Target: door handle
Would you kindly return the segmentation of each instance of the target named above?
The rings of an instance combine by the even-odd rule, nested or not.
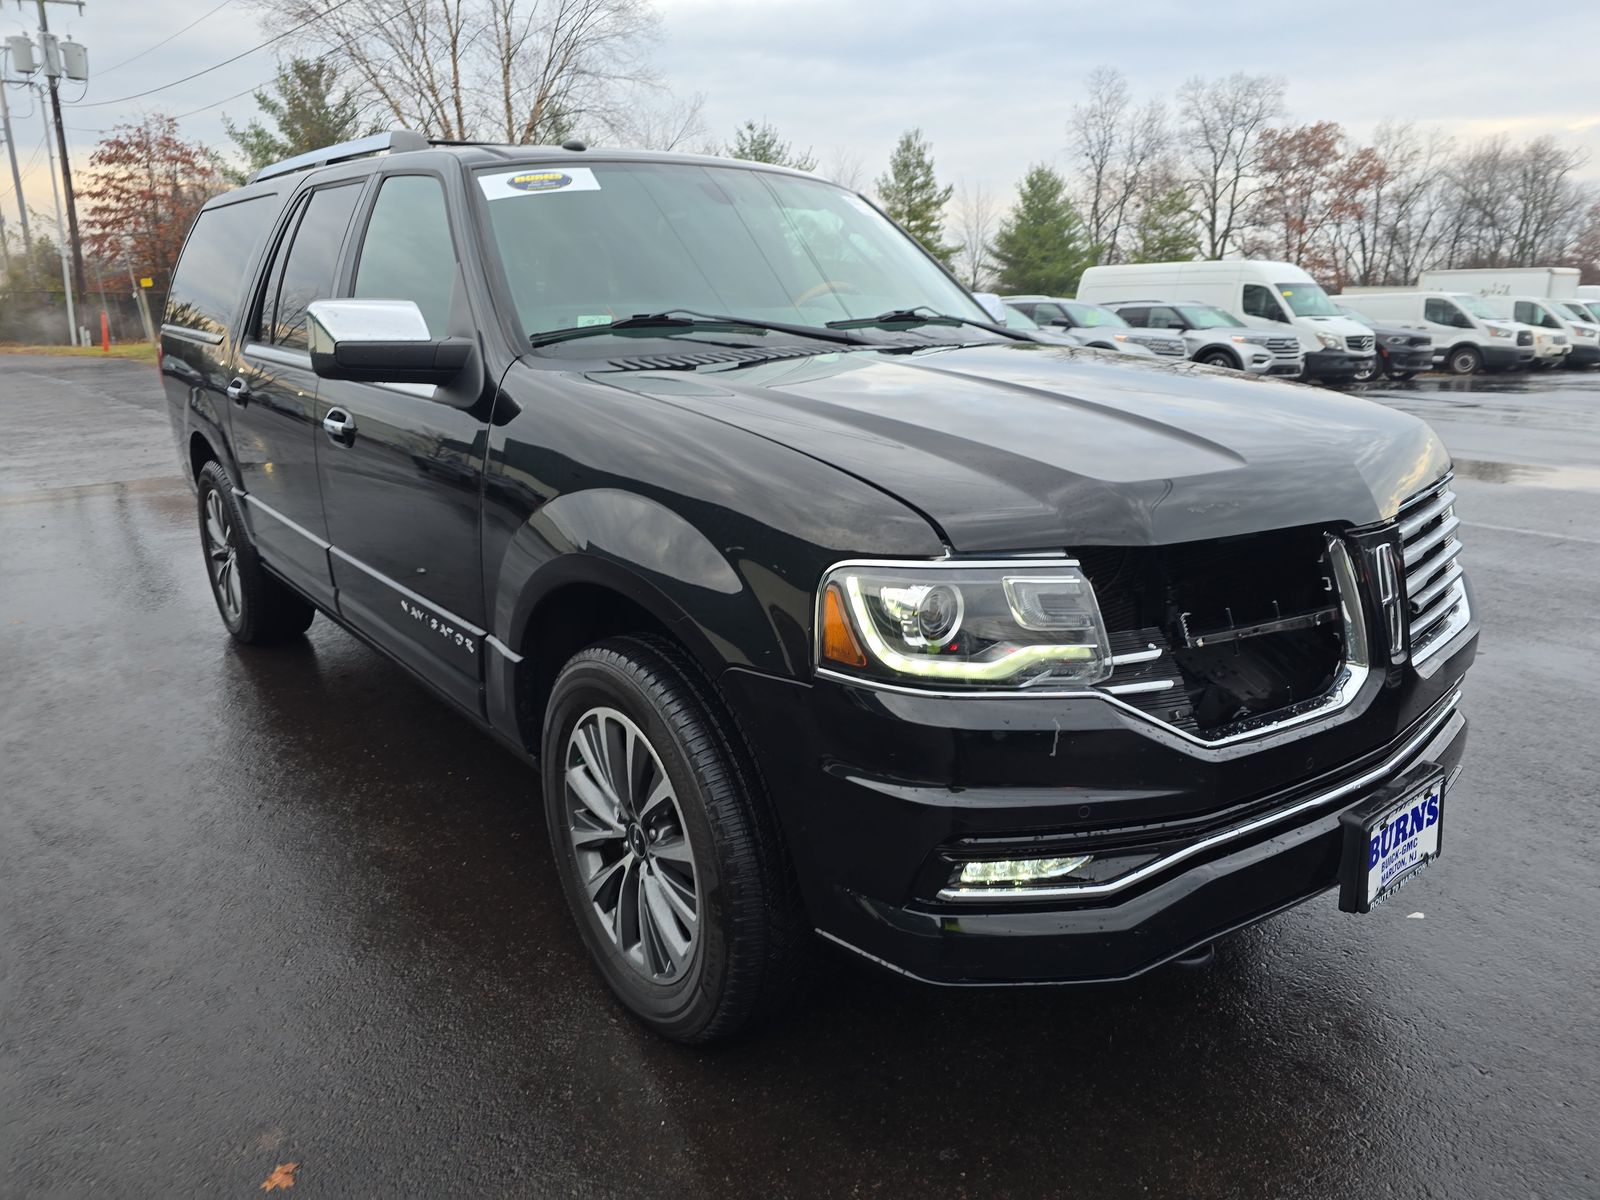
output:
[[[342,409],[332,408],[325,415],[322,422],[324,430],[332,440],[341,445],[348,446],[353,442],[357,427],[353,418]]]
[[[225,392],[229,399],[242,405],[248,402],[249,396],[249,388],[247,382],[241,377],[234,377],[226,387]]]

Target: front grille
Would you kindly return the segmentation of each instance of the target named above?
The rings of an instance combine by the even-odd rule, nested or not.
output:
[[[1532,346],[1534,341],[1532,330],[1520,330],[1516,336],[1516,345],[1520,347]]]
[[[1285,337],[1275,337],[1267,339],[1265,346],[1277,357],[1298,357],[1300,350],[1300,343],[1297,338]]]
[[[1360,354],[1367,354],[1373,351],[1375,343],[1374,335],[1351,336],[1346,338],[1347,347],[1350,352]]]
[[[1463,570],[1458,559],[1462,547],[1457,535],[1460,524],[1453,507],[1456,497],[1447,480],[1403,506],[1398,517],[1402,561],[1406,575],[1405,593],[1408,605],[1409,640],[1413,662],[1420,662],[1445,645],[1467,615],[1467,603]]]
[[[1557,335],[1552,338],[1553,345],[1567,345],[1568,340],[1565,336]]]
[[[1171,338],[1141,338],[1139,342],[1158,355],[1173,356],[1186,356],[1186,345],[1181,339]]]

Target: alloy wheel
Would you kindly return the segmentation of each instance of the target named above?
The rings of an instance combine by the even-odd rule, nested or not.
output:
[[[237,622],[242,614],[243,602],[242,587],[239,579],[237,553],[233,526],[219,492],[213,488],[207,492],[205,501],[204,528],[208,571],[213,588],[226,617],[230,622]]]
[[[567,829],[574,853],[578,877],[602,929],[624,959],[642,976],[656,983],[672,983],[688,969],[695,949],[701,909],[692,849],[675,790],[654,747],[633,720],[612,707],[588,709],[577,722],[568,741],[565,763]]]

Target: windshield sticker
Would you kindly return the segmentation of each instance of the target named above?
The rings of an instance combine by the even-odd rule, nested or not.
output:
[[[614,318],[608,314],[598,314],[596,315],[579,315],[574,323],[577,328],[611,324]]]
[[[479,175],[479,184],[487,199],[496,200],[561,192],[599,191],[601,186],[590,168],[573,168],[562,170],[551,168],[540,168],[490,175]]]

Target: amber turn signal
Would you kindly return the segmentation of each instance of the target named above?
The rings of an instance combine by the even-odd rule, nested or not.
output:
[[[837,585],[829,585],[824,593],[822,654],[825,659],[860,669],[867,665],[867,657],[858,642],[845,614],[843,597]]]

